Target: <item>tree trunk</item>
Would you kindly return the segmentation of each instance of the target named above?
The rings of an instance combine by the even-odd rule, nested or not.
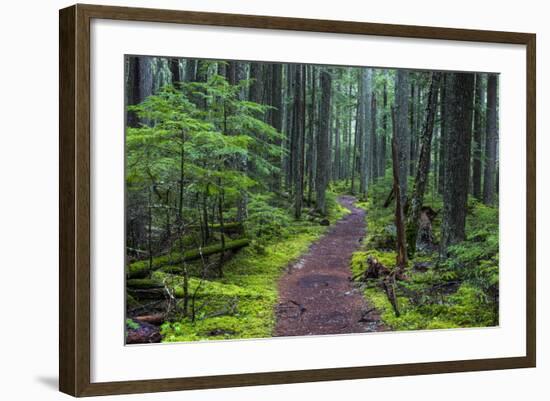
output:
[[[352,145],[351,141],[352,137],[352,128],[353,110],[353,106],[351,102],[352,100],[352,88],[353,84],[350,78],[348,97],[348,101],[350,102],[349,109],[349,114],[347,132],[347,141],[346,156],[345,160],[346,164],[346,170],[345,172],[347,180],[351,174],[351,169],[353,164],[352,159]],[[350,75],[351,78],[351,72]]]
[[[364,103],[363,94],[363,87],[362,83],[363,77],[363,73],[359,71],[359,82],[356,96],[357,100],[355,117],[355,125],[354,144],[353,149],[351,183],[350,192],[355,195],[355,181],[357,173],[360,169],[362,156],[362,148],[363,114],[364,110],[363,101]]]
[[[340,179],[340,160],[341,162],[340,153],[341,152],[340,145],[340,117],[339,119],[340,111],[339,104],[335,101],[333,106],[335,111],[334,116],[334,148],[332,176],[333,180],[336,181]],[[336,89],[336,93],[340,93],[340,85],[339,82]]]
[[[496,153],[498,137],[497,120],[497,74],[491,74],[488,76],[487,87],[486,138],[485,155],[485,166],[483,192],[483,202],[488,205],[493,204],[494,200],[495,189],[496,162]]]
[[[181,76],[179,59],[177,58],[171,58],[170,61],[170,65],[169,63],[171,73],[172,85],[175,87],[177,87],[181,81]]]
[[[400,201],[404,205],[406,201],[408,187],[407,183],[410,159],[410,138],[409,115],[409,107],[408,94],[410,82],[409,72],[399,69],[397,73],[395,88],[395,110],[396,118],[394,123],[396,124],[395,130],[397,134],[397,141],[399,169]]]
[[[428,181],[430,162],[431,148],[437,104],[438,93],[441,77],[441,73],[433,73],[430,87],[425,120],[420,140],[420,152],[414,185],[409,205],[409,210],[407,218],[407,248],[410,256],[413,256],[416,250],[417,236],[418,232],[420,215],[423,204],[424,196]]]
[[[304,181],[304,165],[305,131],[304,127],[305,119],[305,65],[302,64],[297,66],[295,76],[295,83],[294,87],[295,93],[294,99],[293,128],[295,142],[292,149],[296,166],[296,171],[294,176],[295,182],[295,199],[294,197],[295,207],[294,214],[296,219],[301,219],[302,206],[304,191],[303,187]]]
[[[383,95],[382,123],[382,134],[380,140],[380,146],[379,155],[380,159],[379,172],[380,177],[384,178],[385,176],[386,163],[387,137],[387,117],[388,113],[387,108],[387,71],[385,78],[384,76]]]
[[[250,78],[251,82],[249,88],[249,94],[248,99],[253,102],[260,103],[262,102],[262,96],[263,92],[262,83],[263,73],[262,69],[263,63],[258,63],[252,62],[254,63],[250,63]]]
[[[377,127],[376,114],[377,109],[376,104],[376,98],[374,90],[371,94],[370,113],[370,149],[371,147],[370,156],[370,164],[371,168],[370,175],[373,182],[377,179],[378,175],[378,168],[377,149],[378,145],[377,141],[376,132]]]
[[[136,105],[140,103],[153,93],[153,84],[152,61],[152,57],[136,57],[133,56],[129,57],[128,80],[133,85],[129,85],[129,89],[127,97],[127,105]],[[127,112],[127,125],[130,127],[137,127],[140,123],[147,124],[146,119],[141,119],[133,112]]]
[[[316,210],[323,215],[326,215],[326,209],[325,194],[328,182],[328,167],[330,151],[329,148],[329,128],[331,104],[331,92],[332,80],[330,72],[322,69],[320,77],[321,100],[321,104],[319,120],[320,124],[319,128],[317,146],[316,186]]]
[[[189,59],[187,59],[185,63],[185,73],[184,78],[186,82],[194,82],[196,79],[196,74],[197,60]]]
[[[473,158],[472,181],[472,193],[475,198],[481,199],[482,195],[481,184],[482,160],[482,125],[482,75],[478,73],[475,78],[474,116],[473,135]]]
[[[402,198],[400,193],[401,189],[400,180],[400,166],[397,129],[397,121],[396,110],[392,109],[392,116],[393,127],[392,144],[393,186],[393,191],[395,195],[396,204],[395,211],[395,222],[397,234],[396,253],[396,261],[397,273],[401,275],[407,264],[407,256],[403,207]]]
[[[409,131],[410,129],[409,142],[410,142],[409,149],[410,153],[409,158],[409,175],[414,177],[414,154],[415,140],[416,130],[415,132],[417,114],[416,111],[416,106],[418,99],[418,87],[416,86],[414,81],[411,81],[410,86],[409,112]]]
[[[292,136],[293,132],[292,128],[293,114],[293,98],[294,94],[293,87],[293,79],[295,68],[296,68],[294,64],[288,64],[286,74],[286,89],[285,98],[287,106],[285,116],[285,148],[287,152],[284,155],[284,168],[285,188],[291,195],[292,189],[293,160],[291,152],[293,144],[293,138]]]
[[[270,101],[273,108],[270,112],[270,123],[280,134],[282,131],[283,120],[282,81],[282,64],[273,64],[271,77],[272,81],[271,86],[271,92]],[[273,173],[273,190],[276,192],[280,192],[282,163],[281,156],[276,156],[273,162],[275,166],[279,168],[279,170]],[[281,139],[277,138],[274,143],[280,148],[282,146]]]
[[[316,81],[315,66],[309,66],[309,77],[311,81],[311,96],[308,114],[308,146],[306,162],[307,164],[308,187],[307,196],[307,203],[310,207],[312,203],[312,196],[314,184],[315,168],[315,138],[314,133],[316,122],[315,109],[316,111]]]
[[[438,178],[438,193],[443,196],[445,185],[446,158],[447,136],[447,81],[447,74],[444,74],[442,80],[440,95],[440,130],[439,153]]]
[[[371,86],[372,70],[367,68],[361,69],[361,84],[362,88],[360,101],[361,105],[361,130],[360,161],[359,165],[360,173],[360,184],[359,191],[362,198],[365,199],[367,194],[370,172],[370,142],[371,138],[370,134],[371,128]]]
[[[447,114],[448,125],[446,155],[446,163],[443,216],[441,231],[440,256],[447,258],[448,247],[464,240],[467,205],[467,199],[469,191],[470,163],[474,82],[474,75],[470,73],[452,73],[447,76],[448,116]]]

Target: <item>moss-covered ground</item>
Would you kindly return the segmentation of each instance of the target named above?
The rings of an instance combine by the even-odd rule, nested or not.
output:
[[[194,302],[190,298],[187,315],[182,313],[184,277],[179,263],[173,266],[167,265],[153,272],[149,279],[155,283],[161,283],[169,289],[175,298],[177,314],[172,313],[171,319],[162,325],[163,342],[255,338],[270,337],[275,323],[275,306],[277,302],[277,286],[279,278],[290,263],[300,257],[316,239],[318,239],[329,228],[320,224],[320,218],[311,216],[306,209],[302,220],[294,220],[291,215],[292,211],[280,207],[275,199],[258,199],[250,201],[251,214],[246,232],[251,244],[241,249],[229,260],[223,264],[223,277],[201,277],[199,261],[186,263],[190,275],[188,287],[191,295],[195,293]],[[349,211],[339,205],[334,194],[330,193],[328,197],[328,219],[332,224]],[[153,262],[165,264],[166,256],[163,260]]]
[[[377,308],[386,327],[392,330],[411,330],[498,326],[498,208],[484,205],[475,199],[469,198],[465,241],[452,247],[448,259],[440,260],[436,244],[435,249],[418,252],[409,262],[406,271],[407,280],[397,282],[397,297],[401,316],[397,317],[382,286],[376,280],[370,280],[366,283],[361,283],[365,297]],[[395,202],[385,209],[383,205],[391,189],[390,174],[386,174],[386,178],[371,186],[367,201],[358,204],[367,211],[367,233],[361,250],[353,254],[351,266],[354,276],[359,276],[366,268],[367,256],[372,255],[388,268],[394,268],[396,261],[395,247],[396,235],[394,223],[394,214]],[[424,203],[438,212],[442,207],[441,197],[430,188]],[[432,224],[436,243],[440,237],[441,212]]]

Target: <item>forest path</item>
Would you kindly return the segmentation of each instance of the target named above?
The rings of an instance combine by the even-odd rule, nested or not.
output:
[[[309,251],[289,267],[286,274],[279,280],[279,297],[276,313],[277,322],[275,327],[274,336],[287,336],[337,334],[379,331],[383,329],[377,312],[369,307],[360,290],[354,288],[351,278],[350,264],[352,253],[358,249],[365,234],[365,211],[354,206],[356,199],[351,196],[341,196],[338,200],[341,205],[349,209],[350,213],[334,224],[328,232],[310,247]]]

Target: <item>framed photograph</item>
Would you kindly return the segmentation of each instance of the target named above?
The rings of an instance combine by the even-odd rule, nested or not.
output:
[[[535,34],[85,5],[75,5],[60,11],[60,391],[75,396],[86,396],[533,367],[536,361],[535,268]]]

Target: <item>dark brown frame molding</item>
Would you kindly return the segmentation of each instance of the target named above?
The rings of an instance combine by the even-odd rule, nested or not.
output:
[[[59,46],[60,68],[59,72],[60,92],[59,115],[60,128],[59,215],[60,220],[59,355],[59,391],[75,396],[85,396],[182,390],[382,377],[534,367],[536,363],[536,268],[535,264],[536,226],[536,41],[536,34],[397,25],[245,15],[87,5],[78,4],[61,10],[59,16],[60,38]],[[525,269],[526,279],[526,356],[518,357],[373,366],[195,377],[94,383],[90,382],[90,117],[90,21],[94,18],[103,19],[286,30],[398,37],[517,44],[526,46],[527,96],[526,142],[527,146],[527,218],[526,237],[527,255]]]

